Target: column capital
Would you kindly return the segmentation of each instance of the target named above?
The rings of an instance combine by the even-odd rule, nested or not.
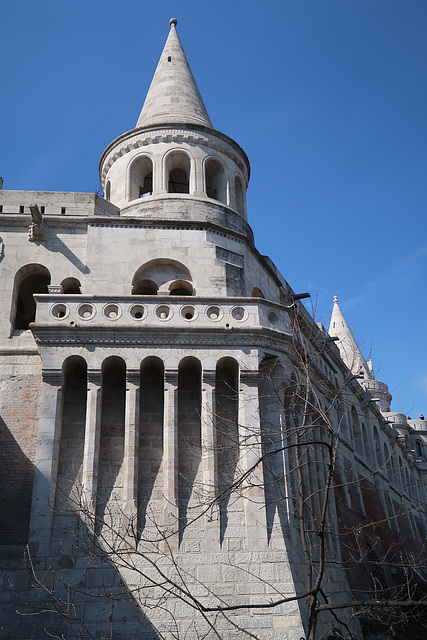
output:
[[[214,370],[203,370],[203,382],[210,383],[215,383],[216,375],[216,371]]]
[[[126,383],[137,384],[139,383],[140,379],[140,369],[128,369],[126,372]]]
[[[91,383],[97,385],[101,385],[102,381],[102,371],[99,369],[88,369],[87,374],[88,383]]]
[[[177,385],[178,383],[178,370],[176,369],[166,369],[165,372],[165,382],[170,384]]]
[[[257,370],[241,370],[240,373],[240,381],[243,382],[257,382],[259,379],[259,371]]]
[[[60,387],[62,383],[62,369],[42,369],[42,381],[51,385]]]

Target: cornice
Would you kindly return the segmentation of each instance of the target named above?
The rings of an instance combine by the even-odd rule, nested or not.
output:
[[[99,175],[103,181],[111,165],[120,157],[136,148],[164,142],[185,142],[207,146],[225,153],[241,168],[248,182],[250,177],[250,164],[245,152],[232,138],[213,129],[193,124],[189,125],[182,124],[174,125],[165,123],[164,125],[158,125],[142,128],[133,129],[123,134],[111,142],[102,154],[99,164]],[[227,153],[223,147],[227,147]]]

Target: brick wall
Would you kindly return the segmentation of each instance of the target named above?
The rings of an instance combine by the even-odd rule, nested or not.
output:
[[[37,429],[41,390],[41,376],[33,374],[25,376],[13,376],[6,379],[0,379],[0,545],[18,545],[27,543],[34,470],[34,464],[36,448]]]

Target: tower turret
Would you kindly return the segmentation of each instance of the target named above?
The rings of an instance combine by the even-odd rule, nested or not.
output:
[[[347,366],[354,375],[364,376],[360,381],[362,385],[372,396],[378,403],[380,409],[383,413],[390,411],[390,405],[392,397],[389,391],[387,384],[375,378],[371,359],[365,360],[351,330],[344,317],[339,305],[337,296],[334,296],[334,304],[330,322],[329,331],[329,335],[340,338],[337,343],[341,356]]]
[[[170,198],[176,201],[172,216],[174,220],[209,221],[240,232],[251,238],[251,233],[246,221],[246,192],[250,171],[249,162],[243,150],[230,138],[214,129],[187,60],[176,30],[176,20],[172,18],[170,31],[135,129],[123,134],[108,146],[100,161],[100,175],[106,199],[120,208],[120,215],[136,217],[171,219]]]

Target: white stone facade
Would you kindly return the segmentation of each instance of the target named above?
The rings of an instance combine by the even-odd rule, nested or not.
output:
[[[19,553],[28,539],[38,570],[59,569],[70,584],[79,580],[85,560],[74,535],[97,517],[108,543],[113,532],[128,541],[129,527],[139,531],[132,539],[129,565],[90,566],[84,579],[93,599],[79,601],[80,614],[95,635],[108,627],[115,638],[200,638],[213,625],[224,638],[243,638],[245,629],[261,640],[300,640],[306,633],[307,615],[303,600],[268,608],[271,599],[305,593],[306,574],[299,534],[293,530],[292,490],[285,479],[292,470],[292,459],[283,454],[277,467],[256,467],[287,420],[283,389],[291,387],[299,341],[308,343],[307,354],[313,357],[312,382],[325,404],[335,388],[345,388],[345,409],[338,406],[334,420],[339,445],[338,470],[371,477],[389,518],[398,502],[419,512],[425,498],[427,420],[410,420],[390,412],[388,388],[370,375],[367,363],[354,350],[345,326],[345,338],[335,346],[325,331],[316,326],[274,264],[257,252],[247,220],[246,193],[250,170],[246,155],[234,141],[213,129],[182,50],[173,24],[137,127],[112,142],[101,157],[100,172],[105,198],[92,194],[0,191],[0,394],[8,470],[18,449],[25,475],[9,476],[1,523],[3,574],[27,602],[28,583]],[[189,585],[192,593],[206,604],[266,604],[223,615],[196,616],[188,603],[161,590],[159,569]],[[44,637],[43,627],[50,623],[58,634],[58,621],[34,618],[16,618],[15,591],[3,591],[4,628],[15,640]],[[106,582],[117,590],[123,580],[134,595],[134,603],[111,604],[103,600]],[[333,565],[327,568],[327,585],[342,596],[350,590],[344,570]],[[311,483],[320,479],[319,459],[312,459]],[[19,536],[7,528],[16,507]],[[233,495],[228,488],[243,474],[246,479]],[[335,621],[325,616],[320,629],[332,629]],[[340,562],[340,546],[331,541],[331,551]],[[88,637],[70,627],[67,638]],[[278,473],[272,490],[267,474]],[[353,497],[347,492],[345,498],[351,511]],[[360,385],[353,375],[365,373]]]

